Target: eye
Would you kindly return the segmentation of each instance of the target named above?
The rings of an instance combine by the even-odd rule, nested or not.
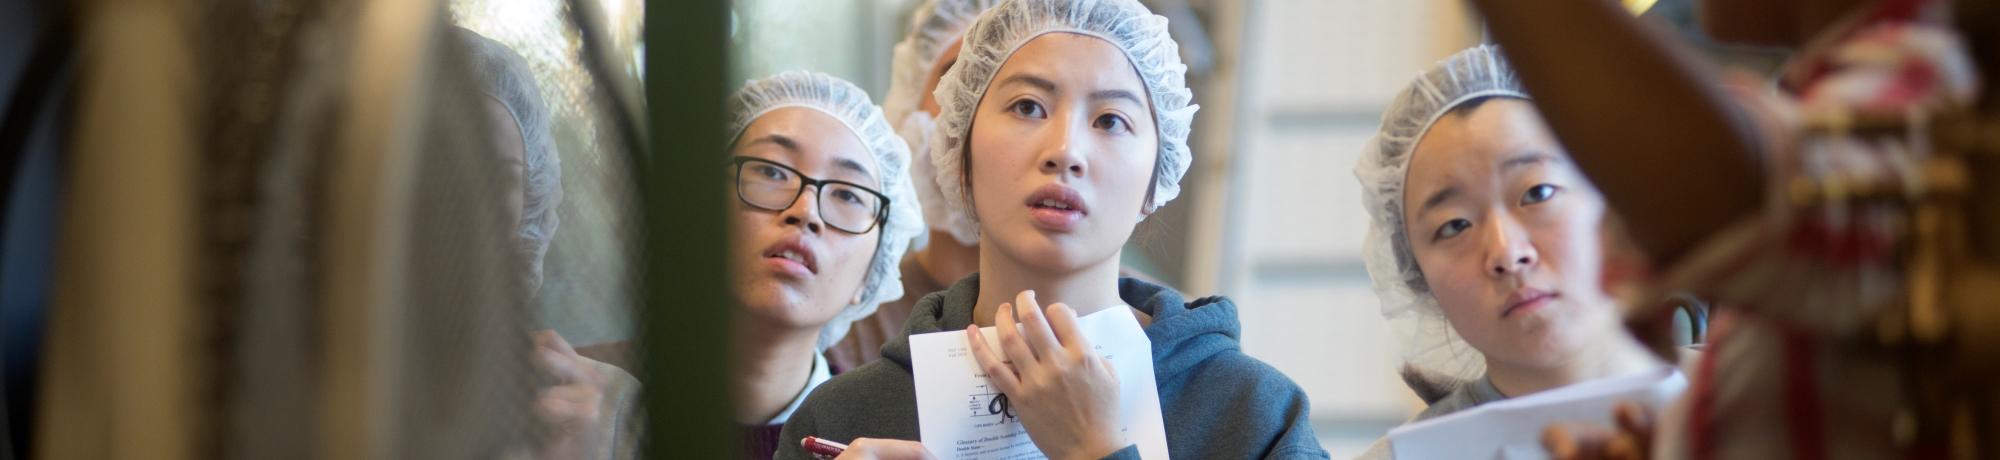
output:
[[[776,166],[763,164],[756,164],[752,166],[753,173],[763,178],[779,181],[785,181],[789,179],[789,172]]]
[[[1009,111],[1020,116],[1032,118],[1046,118],[1045,110],[1041,104],[1032,100],[1023,99],[1012,103],[1008,108]]]
[[[860,194],[854,191],[846,189],[834,190],[833,194],[836,199],[844,203],[855,204],[859,204],[864,201]]]
[[[1440,226],[1434,235],[1434,240],[1442,240],[1451,238],[1460,234],[1471,226],[1471,222],[1465,219],[1453,219]]]
[[[1132,132],[1130,123],[1125,118],[1115,114],[1103,114],[1093,121],[1093,127],[1100,129],[1117,132]]]
[[[1529,188],[1524,194],[1522,198],[1521,205],[1525,206],[1540,203],[1546,201],[1555,197],[1560,190],[1558,187],[1548,184],[1538,184]]]

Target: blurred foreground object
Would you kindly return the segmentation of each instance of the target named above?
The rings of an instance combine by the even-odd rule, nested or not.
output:
[[[39,450],[43,458],[496,458],[523,451],[535,426],[530,413],[535,374],[529,366],[531,316],[505,200],[508,164],[494,160],[495,142],[480,99],[438,3],[383,0],[262,2],[101,0],[78,5],[82,63],[76,123],[45,375]]]
[[[82,66],[91,70],[79,75],[75,132],[117,135],[78,135],[68,158],[68,193],[50,312],[42,381],[38,451],[43,458],[194,458],[209,407],[202,405],[209,363],[197,349],[206,329],[196,312],[195,258],[196,146],[190,119],[192,99],[185,89],[195,82],[184,25],[172,20],[175,7],[164,1],[106,1],[81,6]]]
[[[1742,100],[1767,137],[1766,194],[1761,214],[1713,236],[1665,274],[1663,289],[1693,289],[1723,305],[1725,315],[1699,367],[1693,390],[1658,445],[1665,458],[1737,458],[1857,456],[1861,458],[1995,458],[2000,452],[2000,294],[2000,116],[1992,91],[1982,91],[1979,75],[1996,75],[1995,34],[2000,32],[2000,3],[1984,0],[1942,2],[1897,0],[1872,3],[1790,67],[1786,96],[1747,88]]]

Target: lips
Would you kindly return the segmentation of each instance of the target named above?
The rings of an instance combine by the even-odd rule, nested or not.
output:
[[[1080,195],[1075,190],[1060,184],[1049,184],[1038,189],[1025,200],[1024,205],[1030,208],[1031,220],[1039,228],[1052,231],[1070,231],[1089,213],[1088,206]]]
[[[1522,287],[1513,292],[1506,300],[1506,306],[1502,309],[1501,317],[1506,318],[1518,313],[1527,313],[1541,308],[1559,296],[1558,294],[1527,287]]]
[[[815,252],[803,243],[802,237],[794,235],[781,240],[765,249],[762,254],[765,262],[776,266],[797,275],[811,275],[817,273],[817,256]]]

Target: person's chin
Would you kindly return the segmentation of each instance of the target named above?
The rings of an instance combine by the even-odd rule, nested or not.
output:
[[[1564,362],[1568,357],[1580,352],[1585,343],[1583,336],[1579,331],[1573,330],[1574,325],[1564,325],[1549,323],[1543,323],[1546,329],[1536,330],[1531,339],[1524,344],[1523,348],[1534,356],[1546,357],[1552,362]]]
[[[742,282],[743,289],[737,293],[739,302],[754,311],[763,310],[783,310],[802,303],[809,298],[803,286],[791,281],[768,276],[759,276]]]
[[[800,301],[783,303],[761,304],[745,304],[748,320],[757,322],[773,330],[797,330],[818,329],[825,326],[845,305],[836,306],[810,303],[809,299],[794,299]]]
[[[1081,265],[1088,248],[1081,235],[1073,234],[1042,234],[1031,230],[1014,234],[1011,251],[1016,259],[1027,265],[1044,270],[1066,270]]]

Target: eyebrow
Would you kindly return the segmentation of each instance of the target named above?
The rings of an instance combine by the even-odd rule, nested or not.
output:
[[[834,160],[835,166],[841,169],[845,169],[859,174],[864,177],[870,177],[869,171],[864,166],[857,161],[847,158],[838,158]]]
[[[1428,212],[1433,208],[1454,197],[1460,194],[1460,189],[1456,186],[1450,186],[1433,193],[1429,198],[1424,200],[1417,214],[1420,216]]]
[[[1531,150],[1510,157],[1502,161],[1499,169],[1504,172],[1508,170],[1530,165],[1560,162],[1561,158],[1545,152]]]
[[[751,145],[762,143],[770,143],[795,153],[801,151],[797,142],[786,136],[779,134],[771,134],[752,141]]]
[[[1034,87],[1043,91],[1052,93],[1057,92],[1057,85],[1051,80],[1032,74],[1020,73],[1009,77],[1001,82],[1002,86],[1014,84],[1025,84]]]
[[[803,152],[796,140],[781,134],[770,134],[754,140],[749,144],[769,143],[776,145],[794,154],[802,154]],[[863,177],[872,178],[869,170],[858,161],[848,158],[835,158],[834,167],[851,171],[859,174]]]
[[[1509,170],[1530,165],[1551,163],[1563,161],[1561,157],[1540,151],[1528,151],[1502,160],[1499,168],[1502,172]],[[1428,212],[1433,208],[1459,195],[1461,190],[1456,186],[1450,186],[1435,192],[1421,203],[1417,216]]]
[[[1120,99],[1129,101],[1134,104],[1142,107],[1146,105],[1140,98],[1130,91],[1119,89],[1094,91],[1090,95],[1090,100],[1103,100]]]
[[[1050,80],[1037,75],[1025,73],[1019,73],[1002,80],[1000,86],[1016,84],[1023,84],[1031,86],[1044,92],[1053,93],[1059,92],[1057,84]],[[1094,101],[1105,100],[1125,100],[1142,107],[1146,106],[1145,101],[1132,92],[1122,89],[1098,90],[1089,94],[1089,99]]]

